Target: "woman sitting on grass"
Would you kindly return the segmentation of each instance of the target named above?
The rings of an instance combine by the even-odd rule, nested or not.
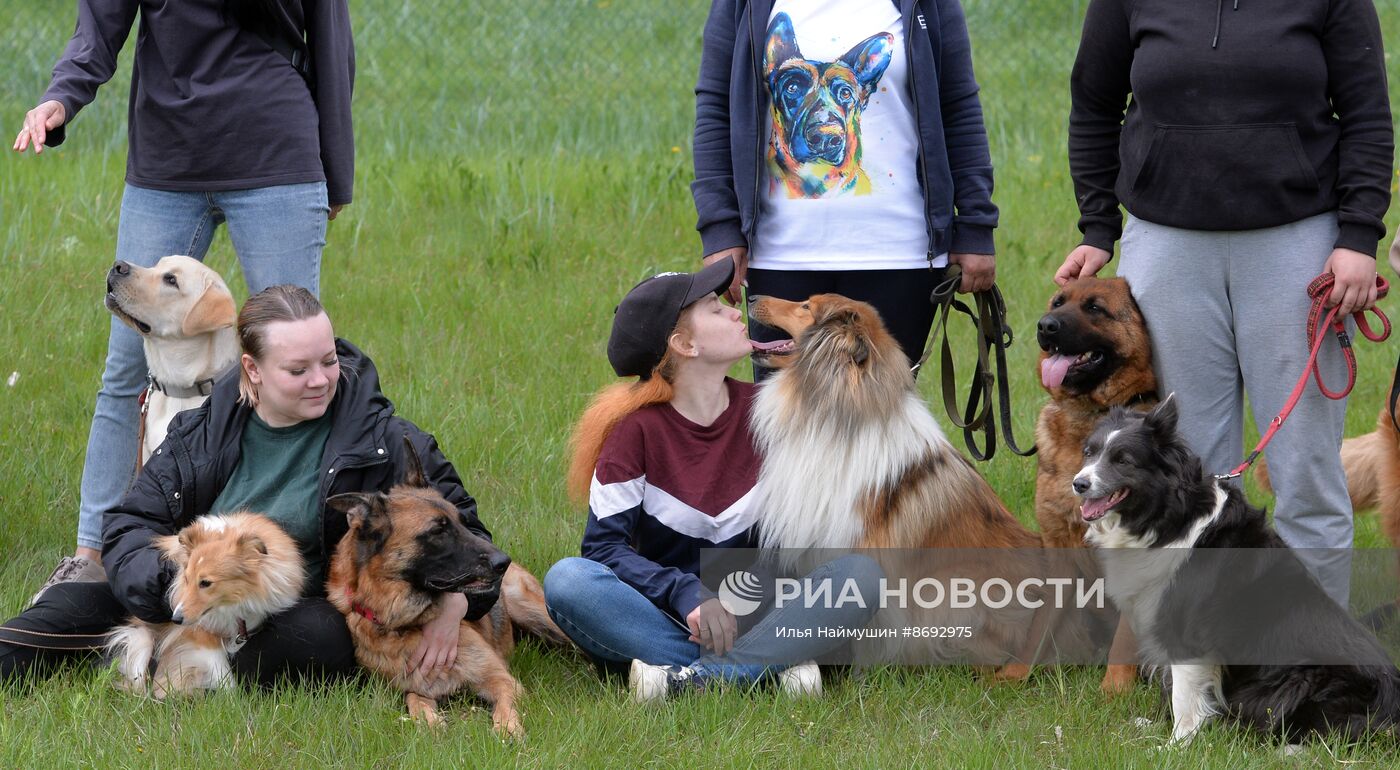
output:
[[[777,638],[780,627],[864,627],[874,608],[784,608],[767,613],[741,636],[736,618],[698,577],[702,549],[754,546],[752,527],[760,517],[753,500],[759,465],[747,423],[755,386],[728,378],[727,372],[752,351],[741,312],[718,301],[733,278],[733,262],[723,259],[695,274],[665,273],[638,283],[618,305],[608,346],[608,359],[619,376],[640,379],[610,386],[598,394],[576,428],[568,482],[570,494],[590,507],[580,557],[556,562],[544,579],[546,602],[553,620],[604,669],[630,663],[630,688],[642,702],[721,680],[750,685],[777,673],[784,692],[820,694],[820,670],[810,661],[840,643],[829,638]],[[871,559],[848,555],[817,568],[808,579],[855,580],[863,596],[874,596],[881,572]]]
[[[249,298],[238,317],[238,331],[243,354],[239,373],[223,376],[203,406],[180,414],[120,505],[104,515],[103,558],[109,581],[57,583],[24,613],[0,626],[0,682],[77,654],[78,637],[103,635],[132,615],[150,622],[170,622],[172,612],[166,597],[175,569],[150,542],[156,537],[175,533],[201,515],[246,510],[263,512],[283,527],[301,547],[308,573],[306,597],[286,611],[269,619],[231,659],[237,678],[266,685],[282,674],[318,678],[350,671],[356,664],[344,617],[323,597],[327,558],[348,527],[344,516],[326,509],[325,499],[338,493],[386,491],[403,477],[409,461],[403,441],[406,436],[421,459],[426,477],[458,510],[465,525],[478,537],[491,537],[477,518],[475,504],[432,437],[397,415],[381,392],[373,363],[353,345],[334,337],[331,323],[317,299],[305,288],[278,284]],[[453,664],[460,619],[482,617],[496,601],[495,595],[454,596],[443,615],[430,624],[418,654],[422,670]]]

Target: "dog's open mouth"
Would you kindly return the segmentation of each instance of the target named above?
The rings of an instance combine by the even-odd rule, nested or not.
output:
[[[127,313],[121,306],[109,283],[109,291],[106,296],[105,301],[105,305],[109,311],[116,315],[118,318],[134,328],[143,335],[149,334],[152,330],[151,326]]]
[[[752,355],[756,357],[763,356],[777,356],[788,355],[796,351],[796,345],[793,339],[782,339],[768,342],[762,342],[754,340],[749,340],[753,349]]]
[[[1047,352],[1051,353],[1041,363],[1042,384],[1048,389],[1060,387],[1066,378],[1075,372],[1095,367],[1104,361],[1105,357],[1103,352],[1099,350],[1091,350],[1077,354],[1065,354],[1057,348]]]
[[[1081,507],[1083,521],[1090,522],[1098,520],[1126,498],[1130,491],[1126,486],[1105,497],[1095,498],[1085,498]]]

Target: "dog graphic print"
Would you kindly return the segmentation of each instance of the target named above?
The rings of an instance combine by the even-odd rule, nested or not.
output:
[[[860,165],[862,154],[860,116],[890,63],[894,45],[894,35],[884,32],[867,37],[833,62],[804,59],[797,43],[793,24],[787,13],[775,14],[767,32],[764,75],[770,94],[772,129],[768,160],[790,198],[817,198],[847,194],[863,195],[871,193],[871,180]]]

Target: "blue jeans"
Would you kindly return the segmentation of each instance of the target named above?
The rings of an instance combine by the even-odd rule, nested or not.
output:
[[[329,208],[325,183],[318,182],[222,192],[167,192],[126,185],[123,197],[117,237],[116,258],[138,266],[150,266],[166,255],[181,254],[203,260],[219,223],[226,222],[250,295],[272,285],[291,283],[318,293],[321,255],[325,240]],[[90,432],[80,492],[78,546],[101,549],[102,514],[120,502],[131,483],[138,453],[138,396],[145,389],[147,369],[140,335],[112,317],[108,353]]]
[[[767,612],[735,642],[733,649],[723,656],[707,654],[705,648],[689,640],[689,629],[633,588],[620,580],[608,567],[588,559],[573,557],[558,561],[544,577],[544,592],[549,615],[576,644],[597,661],[619,663],[639,659],[649,664],[691,666],[704,678],[721,679],[748,686],[793,664],[820,657],[844,643],[843,639],[817,636],[778,636],[777,629],[814,629],[822,627],[864,628],[876,609],[872,600],[867,608],[851,606],[806,608],[797,602]],[[838,586],[846,579],[855,580],[862,597],[878,597],[882,571],[874,561],[861,555],[846,555],[818,567],[806,577],[813,581],[830,579]]]

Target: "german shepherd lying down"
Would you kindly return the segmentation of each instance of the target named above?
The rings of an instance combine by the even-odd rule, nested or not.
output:
[[[755,362],[779,371],[758,390],[751,419],[755,442],[764,460],[757,486],[765,513],[758,525],[764,548],[803,549],[961,549],[1018,548],[1036,552],[1041,540],[1011,515],[987,483],[946,438],[916,390],[908,361],[872,306],[833,294],[822,294],[797,303],[759,296],[751,299],[750,315],[755,321],[786,331],[793,339],[756,345]],[[963,612],[959,621],[919,617],[918,625],[973,625],[974,640],[939,640],[926,652],[936,658],[998,664],[1017,659],[998,673],[999,678],[1024,678],[1028,673],[1027,639],[1039,639],[1044,628],[1031,629],[1033,613],[1027,609],[991,610],[981,607]],[[993,576],[1017,582],[1016,572],[1037,573],[1032,559],[1000,559]],[[978,561],[987,561],[985,552],[956,565],[960,577],[978,578]],[[914,565],[883,565],[890,580]]]
[[[472,535],[460,521],[458,511],[424,480],[420,463],[410,446],[411,467],[406,479],[387,493],[350,493],[329,498],[328,504],[347,515],[349,529],[332,556],[327,587],[329,600],[346,616],[359,664],[384,677],[403,692],[409,715],[434,727],[444,723],[437,710],[438,700],[466,687],[492,705],[493,728],[512,738],[523,737],[523,728],[514,702],[522,691],[506,666],[517,629],[565,646],[571,643],[547,615],[540,581],[487,541]],[[409,670],[409,661],[423,638],[422,627],[439,615],[442,598],[451,592],[487,594],[499,582],[499,598],[489,613],[476,621],[462,620],[457,657],[451,667],[423,675],[417,669]]]
[[[108,647],[117,658],[121,688],[141,693],[149,685],[155,698],[232,686],[233,680],[229,658],[266,619],[291,607],[301,596],[305,579],[302,556],[296,542],[275,523],[261,514],[243,513],[202,516],[175,535],[156,538],[153,543],[178,570],[168,592],[173,614],[172,623],[153,624],[134,618],[113,633]],[[155,673],[148,678],[151,660],[156,660]]]

